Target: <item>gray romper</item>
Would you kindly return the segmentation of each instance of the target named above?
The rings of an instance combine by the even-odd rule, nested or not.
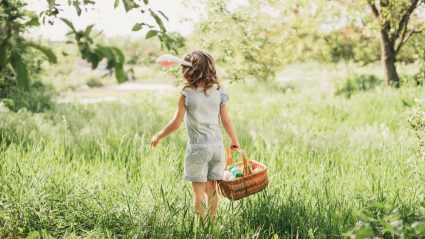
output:
[[[187,88],[180,93],[185,97],[185,104],[186,110],[185,119],[188,135],[188,140],[184,165],[184,171],[185,179],[192,182],[207,182],[207,180],[222,180],[223,178],[225,163],[225,153],[221,135],[220,118],[220,109],[228,100],[228,94],[225,93],[221,86],[219,90],[214,86],[207,90],[205,95],[202,88]]]

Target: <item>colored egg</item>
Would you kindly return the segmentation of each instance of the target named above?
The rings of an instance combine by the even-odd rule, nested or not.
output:
[[[243,176],[243,173],[240,171],[238,171],[234,173],[234,175],[237,179],[238,178]]]
[[[230,173],[232,169],[236,167],[236,165],[232,164],[231,166],[230,164],[227,168],[227,169]]]
[[[236,172],[242,172],[240,168],[239,167],[235,167],[231,169],[231,172],[234,176]]]
[[[262,171],[262,169],[260,168],[256,168],[251,172],[256,173]]]
[[[230,181],[235,179],[235,176],[234,175],[230,175],[229,180]]]
[[[229,180],[229,179],[231,175],[232,174],[228,171],[225,171],[224,174],[224,180],[227,180],[225,181]]]

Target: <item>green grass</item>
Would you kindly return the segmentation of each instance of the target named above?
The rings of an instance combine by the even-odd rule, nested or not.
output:
[[[408,113],[415,99],[425,96],[423,88],[409,88],[395,89],[381,88],[352,95],[350,99],[311,90],[305,91],[294,84],[289,91],[283,85],[233,84],[227,88],[230,93],[229,109],[242,144],[251,158],[265,163],[269,168],[270,185],[265,191],[234,203],[220,199],[218,218],[203,224],[196,235],[201,238],[270,238],[276,235],[285,238],[337,238],[352,228],[358,220],[357,211],[369,205],[370,201],[379,201],[400,209],[401,217],[405,219],[423,205],[425,185],[425,162],[421,159],[414,133],[410,129],[407,121]],[[35,114],[24,111],[13,113],[0,107],[0,132],[1,138],[0,161],[0,236],[13,238],[29,236],[79,238],[119,237],[130,238],[189,238],[194,236],[190,184],[183,180],[183,162],[186,140],[184,126],[174,135],[164,140],[157,149],[149,149],[148,144],[150,137],[172,117],[178,95],[177,91],[169,94],[150,92],[135,94],[123,103],[103,103],[92,105],[60,104],[49,112]]]

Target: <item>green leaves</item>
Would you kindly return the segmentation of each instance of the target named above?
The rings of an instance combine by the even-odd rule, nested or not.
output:
[[[151,15],[155,20],[158,26],[160,27],[161,31],[166,32],[166,30],[161,19],[155,12],[150,9],[149,10]]]
[[[28,70],[27,65],[24,61],[22,57],[23,57],[23,52],[28,48],[32,48],[44,54],[47,58],[50,63],[57,63],[57,58],[53,51],[48,47],[37,44],[33,42],[21,42],[15,48],[20,50],[13,50],[9,58],[8,59],[7,53],[7,49],[5,45],[0,46],[0,66],[2,67],[9,63],[12,67],[17,81],[17,85],[21,88],[28,88],[30,80],[28,74]]]
[[[162,46],[177,53],[177,48],[184,46],[183,41],[180,36],[177,36],[173,34],[168,34],[166,29],[164,25],[163,18],[167,21],[169,20],[167,16],[161,11],[155,11],[149,8],[148,12],[155,21],[157,27],[148,24],[143,22],[134,24],[131,31],[140,31],[146,25],[149,29],[145,36],[145,39],[149,39],[153,37],[157,36],[161,42]],[[147,1],[144,3],[147,4]]]
[[[31,11],[29,11],[25,13],[25,16],[29,18],[29,20],[24,24],[29,27],[38,26],[40,25],[38,17],[36,13]]]
[[[106,69],[115,71],[115,75],[118,82],[120,83],[125,81],[126,77],[124,69],[125,57],[122,51],[116,47],[112,47],[106,46],[99,44],[94,44],[94,41],[91,35],[94,25],[87,26],[85,30],[77,31],[72,23],[68,19],[60,18],[72,31],[67,35],[73,35],[74,39],[77,44],[82,58],[91,64],[92,69],[96,69],[102,60],[106,59],[107,64]],[[133,27],[136,30],[141,27],[145,23],[142,23]]]
[[[123,53],[119,48],[115,47],[111,47],[111,48],[114,53],[118,63],[119,64],[123,65],[125,62],[125,57]]]
[[[76,30],[73,24],[72,23],[72,22],[65,18],[59,18],[74,32],[76,32]]]
[[[57,63],[57,58],[53,51],[48,47],[37,44],[32,42],[28,42],[27,44],[26,42],[26,46],[31,47],[39,51],[44,54],[47,58],[49,62],[54,64]]]
[[[128,12],[133,9],[136,8],[140,7],[139,6],[134,0],[122,0],[122,1],[124,5],[125,11]]]
[[[86,36],[90,36],[91,33],[94,26],[94,24],[87,26],[85,30],[85,34]]]
[[[54,52],[47,46],[28,41],[24,37],[27,30],[40,25],[39,16],[43,23],[55,24],[53,19],[61,15],[60,9],[62,5],[68,5],[76,10],[77,15],[81,15],[85,11],[90,10],[89,6],[95,4],[95,0],[68,0],[61,2],[54,0],[46,0],[47,5],[46,9],[37,14],[35,12],[27,11],[23,8],[25,4],[23,0],[17,0],[15,1],[0,1],[1,12],[0,17],[0,58],[0,67],[9,66],[10,75],[12,75],[12,69],[20,86],[24,87],[28,86],[29,78],[28,68],[23,59],[30,59],[25,57],[32,51],[25,51],[30,48],[43,54],[49,63],[57,63],[57,58]],[[72,37],[72,40],[66,40],[67,43],[78,45],[78,49],[83,59],[90,63],[93,69],[97,68],[102,60],[106,60],[108,69],[114,71],[118,82],[124,82],[126,77],[124,68],[125,58],[121,50],[115,47],[105,46],[96,44],[92,36],[95,25],[90,25],[82,30],[77,29],[71,20],[66,18],[58,18],[71,30],[66,34]],[[122,1],[126,13],[132,10],[140,10],[140,13],[144,16],[152,17],[156,24],[151,26],[147,21],[143,22],[139,22],[133,25],[132,31],[140,31],[145,27],[147,28],[146,39],[157,37],[168,50],[174,47],[174,40],[172,36],[166,33],[166,29],[163,22],[164,19],[168,21],[168,17],[161,11],[154,11],[147,6],[149,2],[148,0],[113,0],[113,5],[116,9]]]
[[[121,0],[123,2],[126,13],[127,12],[132,11],[130,10],[135,9],[141,6],[138,4],[133,0]],[[120,0],[116,0],[114,2],[114,8],[117,8],[119,6]],[[145,5],[146,5],[148,1],[146,0],[144,0]]]
[[[116,78],[119,83],[123,83],[126,79],[126,75],[124,69],[125,57],[122,51],[116,47],[107,47],[99,45],[97,47],[99,53],[100,53],[104,54],[99,56],[102,58],[105,57],[107,60],[107,69],[114,69]]]
[[[125,81],[126,79],[126,74],[125,74],[123,66],[115,66],[115,75],[118,82],[121,83]]]
[[[78,16],[80,16],[82,12],[82,10],[78,1],[73,1],[72,5],[73,5],[76,11]]]
[[[263,81],[274,80],[276,71],[280,69],[284,64],[281,59],[289,56],[282,54],[285,45],[283,40],[287,35],[282,27],[280,17],[271,16],[266,12],[261,12],[262,5],[251,0],[250,4],[230,10],[225,1],[210,1],[208,18],[198,24],[193,35],[195,41],[201,43],[200,47],[207,49],[215,55],[217,62],[221,63],[225,66],[226,78],[234,81],[250,77]]]
[[[20,54],[19,56],[16,52],[12,54],[10,58],[10,62],[16,75],[16,78],[18,86],[22,88],[27,88],[29,85],[28,71],[26,65],[23,61]]]
[[[158,33],[158,31],[156,30],[149,30],[151,31],[147,31],[149,32],[147,33],[145,38],[148,39],[153,37],[157,35]]]
[[[50,7],[54,7],[55,6],[55,2],[57,1],[54,0],[47,0],[47,2],[49,6]]]
[[[132,30],[133,31],[137,31],[142,30],[143,26],[147,26],[150,30],[146,33],[145,38],[145,39],[149,39],[156,36],[158,37],[162,44],[162,46],[165,46],[168,50],[172,50],[177,53],[177,51],[176,47],[182,46],[181,41],[178,40],[173,38],[173,35],[168,34],[166,29],[164,25],[163,19],[161,19],[161,17],[165,19],[167,21],[169,20],[167,16],[161,11],[155,11],[149,8],[148,10],[150,15],[155,21],[158,28],[156,28],[153,26],[146,23],[137,23],[133,25]],[[147,1],[144,3],[147,4]]]
[[[158,13],[162,15],[168,22],[169,20],[169,19],[163,12],[159,10]]]
[[[141,23],[137,23],[132,27],[132,31],[138,31],[142,29],[142,24]]]
[[[6,64],[8,59],[7,58],[7,53],[5,44],[1,44],[3,45],[0,45],[0,69]]]
[[[420,150],[422,154],[422,158],[425,159],[425,106],[425,99],[421,100],[417,100],[415,105],[414,106],[410,111],[408,121],[410,125],[415,133],[417,137],[420,148]]]
[[[83,9],[86,10],[88,5],[94,5],[95,3],[95,1],[93,0],[68,0],[67,2],[69,6],[75,7],[74,8],[78,16],[80,16],[82,13]],[[55,9],[57,10],[55,4],[51,5],[49,5],[50,8]],[[57,5],[59,5],[58,3]],[[54,0],[53,1],[54,3]]]
[[[360,210],[355,211],[354,213],[358,221],[352,229],[344,234],[344,236],[352,238],[419,238],[425,231],[425,223],[422,221],[423,215],[420,210],[416,211],[413,210],[407,214],[402,214],[400,209],[402,209],[396,205],[374,199],[372,201],[368,202],[366,206]]]

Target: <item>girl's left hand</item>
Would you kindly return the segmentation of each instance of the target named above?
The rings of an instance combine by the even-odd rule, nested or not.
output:
[[[159,143],[160,142],[160,138],[156,135],[155,134],[152,138],[151,137],[150,146],[155,148]]]

